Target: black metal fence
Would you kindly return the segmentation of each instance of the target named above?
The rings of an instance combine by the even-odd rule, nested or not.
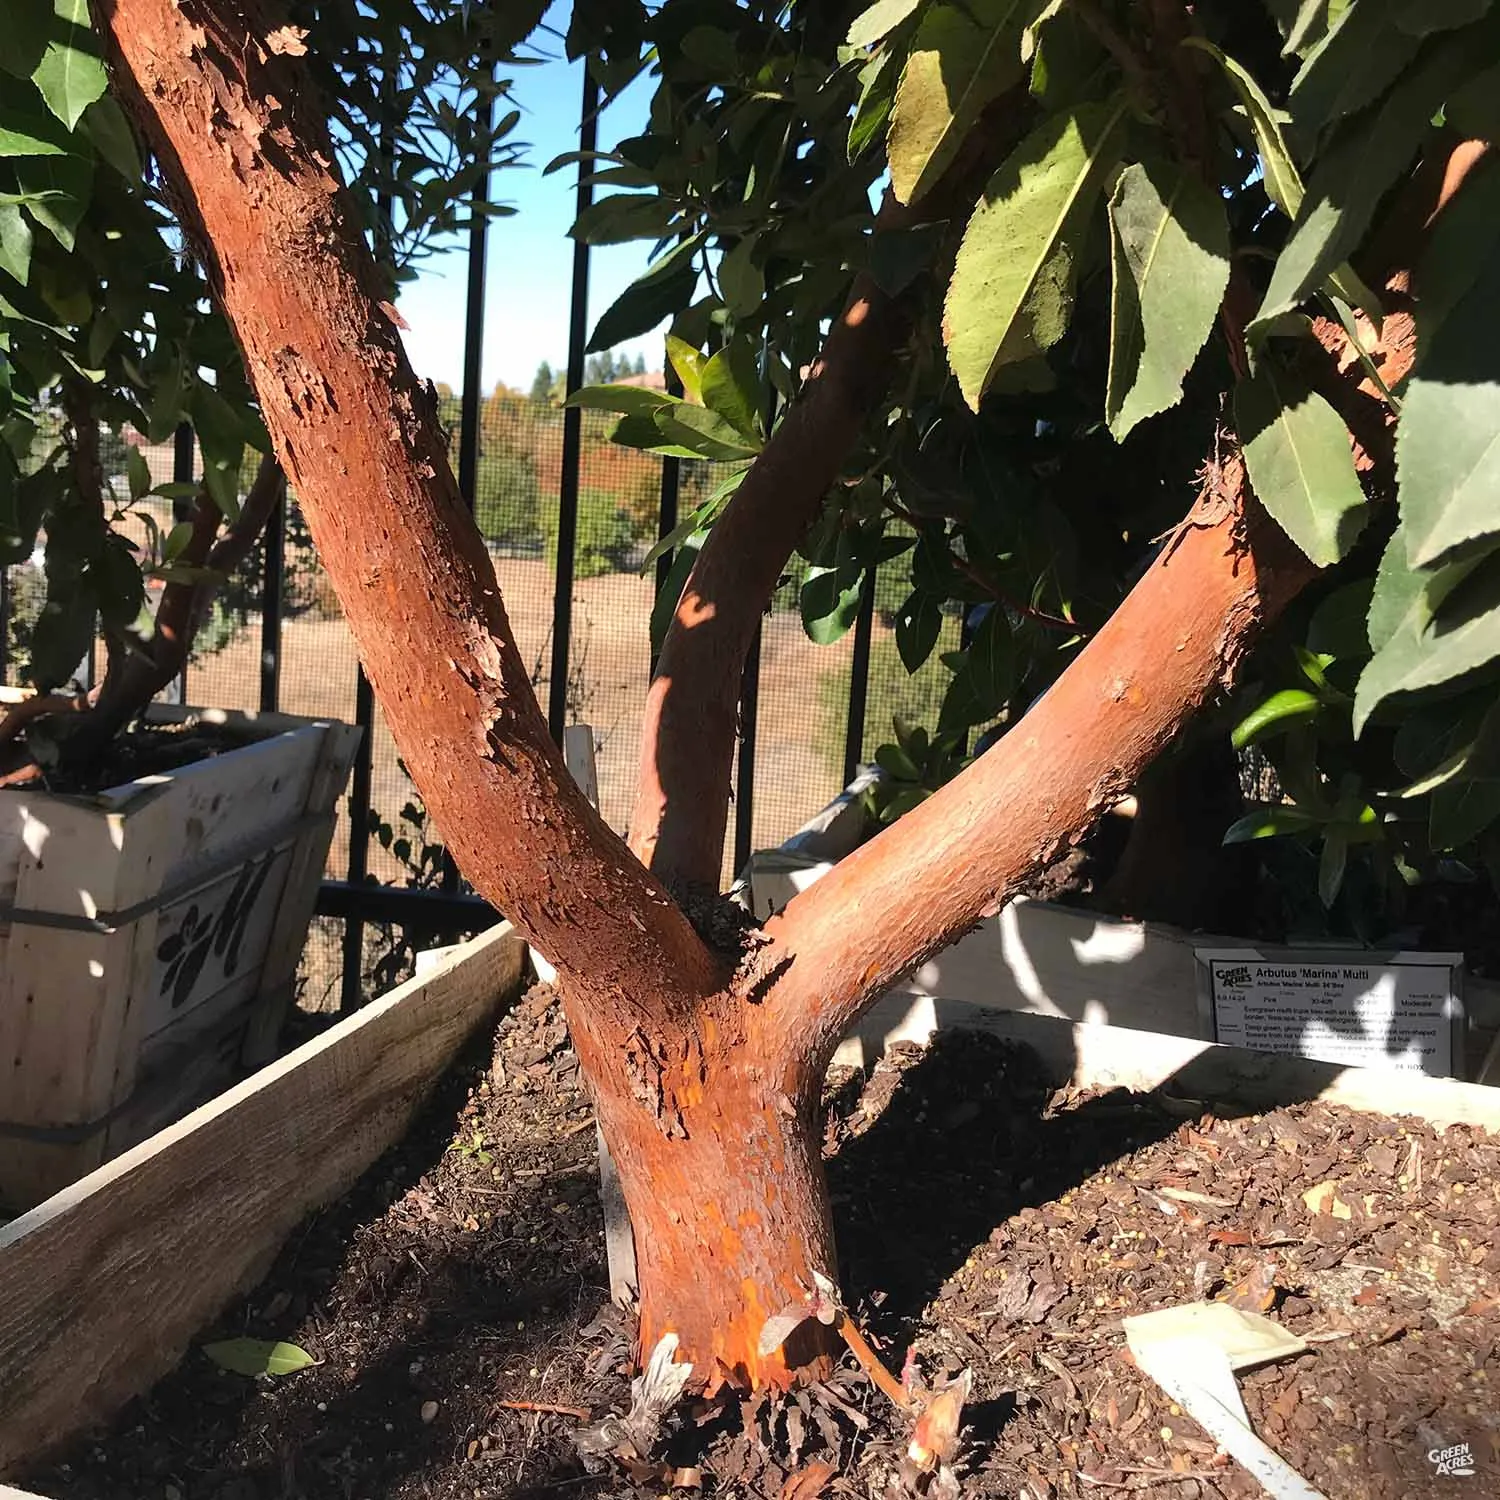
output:
[[[461,489],[487,539],[510,615],[555,736],[571,721],[596,728],[603,813],[618,828],[628,817],[650,659],[649,614],[671,558],[642,573],[649,548],[676,528],[680,506],[697,502],[713,484],[709,465],[649,457],[608,443],[609,418],[480,386],[487,252],[505,231],[476,214],[467,244],[467,297],[462,389],[441,401]],[[306,973],[326,1004],[346,1009],[398,978],[414,947],[483,928],[495,915],[460,879],[403,771],[293,497],[275,513],[248,571],[225,590],[173,697],[195,705],[340,717],[366,730],[327,870]],[[935,663],[909,678],[895,650],[891,618],[909,586],[903,557],[869,579],[853,631],[835,646],[816,647],[801,630],[795,575],[778,592],[745,667],[726,878],[758,848],[778,843],[840,789],[888,731],[896,710],[934,718],[947,672]],[[0,673],[11,682],[23,668],[43,585],[34,562],[10,569],[0,590]],[[589,248],[574,243],[566,388],[582,386],[588,333]],[[156,481],[191,481],[197,469],[194,435],[184,427],[171,445],[141,449]],[[593,150],[598,109],[597,86],[584,82],[579,147]],[[576,194],[580,212],[592,199],[586,158]],[[946,624],[942,649],[958,645],[956,620]]]

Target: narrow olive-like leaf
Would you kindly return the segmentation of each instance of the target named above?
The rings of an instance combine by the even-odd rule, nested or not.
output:
[[[745,317],[759,308],[765,292],[764,272],[754,262],[755,235],[743,239],[722,257],[719,268],[719,287],[726,307],[734,317]]]
[[[1380,200],[1406,167],[1420,145],[1424,128],[1443,102],[1446,91],[1473,61],[1469,50],[1489,37],[1489,25],[1451,36],[1431,51],[1412,73],[1393,88],[1372,118],[1348,121],[1318,161],[1288,239],[1279,256],[1262,304],[1247,333],[1254,337],[1276,316],[1294,308],[1349,256],[1362,239]]]
[[[1109,203],[1113,273],[1111,342],[1106,411],[1111,434],[1120,442],[1138,422],[1173,406],[1181,398],[1183,382],[1211,330],[1228,281],[1230,244],[1223,201],[1195,178],[1166,164],[1136,164],[1121,172]]]
[[[938,181],[986,105],[1021,77],[1020,36],[1036,7],[1027,0],[966,0],[966,4],[936,3],[927,11],[919,24],[895,96],[887,145],[893,193],[901,203],[914,203]]]
[[[923,0],[875,0],[874,4],[857,16],[850,26],[846,38],[846,45],[855,48],[869,47],[882,40],[916,10]]]
[[[1313,693],[1298,689],[1287,689],[1276,693],[1262,703],[1239,723],[1232,732],[1232,743],[1235,749],[1244,749],[1270,732],[1285,730],[1295,723],[1304,722],[1316,716],[1323,708],[1322,701]]]
[[[700,393],[703,406],[724,419],[754,452],[760,450],[762,426],[760,412],[763,403],[755,353],[747,339],[741,337],[733,340],[701,366]]]
[[[87,0],[56,0],[56,16],[51,39],[31,78],[50,109],[70,130],[74,129],[86,108],[106,92],[107,78],[92,31]]]
[[[678,607],[684,587],[696,562],[700,550],[708,535],[707,531],[698,531],[684,539],[675,556],[654,602],[649,626],[652,654],[659,652]]]
[[[749,468],[742,468],[722,482],[711,495],[686,518],[653,545],[642,562],[641,574],[648,572],[660,557],[672,551],[695,533],[706,531],[743,480]]]
[[[1293,806],[1269,806],[1255,810],[1236,821],[1224,834],[1222,844],[1231,845],[1266,838],[1298,834],[1322,826],[1324,820]]]
[[[19,206],[14,204],[0,204],[0,269],[7,273],[23,286],[27,285],[33,244],[32,231]]]
[[[202,1345],[203,1353],[217,1365],[228,1371],[246,1376],[286,1375],[315,1364],[313,1356],[299,1346],[288,1342],[238,1338]]]
[[[1254,492],[1278,524],[1317,566],[1329,566],[1344,556],[1367,522],[1368,506],[1358,480],[1346,427],[1330,404],[1291,376],[1264,359],[1255,375],[1241,381],[1235,391],[1235,418]]]
[[[1491,256],[1477,279],[1424,346],[1404,393],[1396,449],[1401,516],[1412,567],[1428,567],[1500,528],[1500,372],[1494,357],[1500,330],[1500,257]]]
[[[624,414],[651,416],[658,408],[678,404],[678,398],[648,388],[615,384],[604,384],[584,387],[567,398],[564,407],[610,411]]]
[[[928,593],[915,589],[896,613],[894,634],[898,653],[908,673],[914,673],[928,660],[941,632],[942,620],[940,601]]]
[[[1046,119],[993,175],[965,231],[945,299],[943,331],[951,366],[967,403],[977,411],[981,397],[1003,366],[1022,362],[1051,346],[1065,332],[1073,300],[1073,263],[1104,173],[1114,159],[1117,128],[1125,111],[1124,100],[1089,105]]]
[[[1352,723],[1357,736],[1375,710],[1391,696],[1448,683],[1492,662],[1500,653],[1500,552],[1451,564],[1429,573],[1413,573],[1400,554],[1388,568],[1392,551],[1405,546],[1399,529],[1383,561],[1371,610],[1371,639],[1375,644],[1378,607],[1384,633],[1393,618],[1396,622],[1362,673],[1356,691]]]

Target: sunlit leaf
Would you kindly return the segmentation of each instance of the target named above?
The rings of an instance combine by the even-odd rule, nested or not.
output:
[[[1300,689],[1287,689],[1276,693],[1259,705],[1234,728],[1231,739],[1235,749],[1243,749],[1270,733],[1285,730],[1293,723],[1305,721],[1316,716],[1323,709],[1323,703],[1316,694]]]
[[[248,1377],[286,1375],[316,1364],[314,1358],[300,1346],[286,1342],[236,1338],[202,1345],[203,1353],[222,1369]]]
[[[975,409],[1002,366],[1022,362],[1053,344],[1065,331],[1073,303],[1073,267],[1104,172],[1114,159],[1116,131],[1126,109],[1122,100],[1109,104],[1094,104],[1044,121],[995,173],[965,231],[945,300],[943,330],[951,365],[966,401]]]
[[[74,129],[85,110],[107,91],[107,79],[91,26],[87,0],[56,0],[54,28],[44,54],[32,77],[48,106],[70,131]]]
[[[1347,428],[1330,405],[1291,375],[1264,359],[1255,375],[1240,382],[1235,391],[1235,418],[1254,492],[1279,525],[1317,566],[1329,566],[1345,555],[1367,522],[1368,507],[1356,473]]]
[[[1113,292],[1111,310],[1111,342],[1106,411],[1111,433],[1121,441],[1139,421],[1174,406],[1182,396],[1182,383],[1212,328],[1229,277],[1229,233],[1222,200],[1187,173],[1163,164],[1136,164],[1121,172],[1108,206],[1112,235]]]
[[[916,10],[922,0],[875,0],[874,4],[857,16],[850,26],[846,38],[846,45],[856,48],[869,47],[882,40],[903,21]]]

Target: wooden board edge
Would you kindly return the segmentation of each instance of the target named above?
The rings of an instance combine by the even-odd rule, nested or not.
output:
[[[408,982],[0,1229],[0,1473],[107,1417],[165,1373],[228,1303],[259,1280],[288,1236],[309,1212],[345,1192],[403,1133],[410,1118],[469,1035],[521,990],[527,947],[505,923],[460,947],[439,969]],[[341,1080],[385,1074],[381,1109],[352,1129],[329,1099]],[[189,1235],[197,1235],[197,1271],[152,1320],[131,1316],[145,1280],[178,1274],[193,1252]],[[280,1143],[299,1136],[302,1155],[330,1135],[336,1141],[307,1174]],[[412,1062],[414,1027],[430,1039],[420,1068]],[[446,1033],[430,1012],[451,995]],[[182,1227],[185,1196],[193,1202],[192,1229]],[[284,1160],[286,1181],[275,1177]]]
[[[836,1054],[835,1062],[858,1065],[898,1041],[926,1044],[937,1033],[961,1029],[977,1029],[1031,1046],[1059,1083],[1149,1091],[1163,1086],[1179,1097],[1264,1106],[1317,1099],[1367,1113],[1420,1118],[1438,1129],[1460,1123],[1500,1133],[1500,1089],[1488,1085],[1375,1069],[1350,1068],[1179,1036],[938,999],[908,990],[891,991],[862,1019]]]

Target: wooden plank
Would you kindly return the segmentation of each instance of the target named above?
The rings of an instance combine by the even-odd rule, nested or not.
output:
[[[1166,1085],[1173,1094],[1215,1105],[1230,1101],[1260,1107],[1317,1098],[1366,1113],[1418,1116],[1440,1129],[1458,1122],[1500,1132],[1500,1090],[1483,1085],[1390,1070],[1353,1068],[1153,1032],[946,1001],[906,990],[888,994],[861,1022],[835,1061],[863,1061],[897,1041],[927,1042],[936,1033],[962,1028],[980,1030],[1026,1044],[1036,1051],[1057,1082],[1097,1088],[1121,1087],[1145,1092]]]
[[[0,1230],[0,1473],[111,1413],[173,1366],[191,1341],[226,1303],[261,1277],[284,1240],[310,1210],[337,1197],[403,1133],[421,1100],[469,1035],[519,990],[526,947],[504,923],[462,947],[442,969],[401,987]]]

